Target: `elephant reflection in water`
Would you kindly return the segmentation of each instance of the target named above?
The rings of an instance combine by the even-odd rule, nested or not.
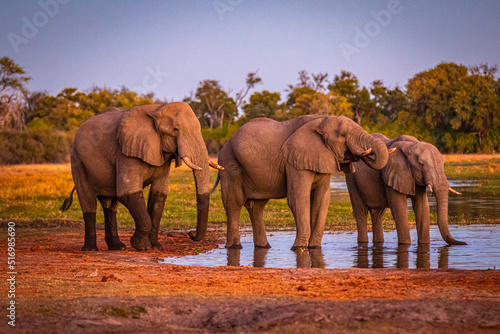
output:
[[[320,248],[306,250],[302,249],[294,251],[296,255],[296,260],[297,268],[320,268],[324,269],[325,265],[324,256]],[[268,248],[263,248],[257,247],[254,248],[253,267],[265,267],[266,257],[269,250]],[[227,260],[228,266],[240,266],[241,249],[227,249]]]
[[[358,268],[370,268],[369,253],[371,248],[372,258],[372,264],[371,268],[384,268],[384,247],[379,244],[375,244],[371,247],[364,245],[356,247],[356,256],[354,266]],[[430,269],[430,246],[427,244],[418,244],[416,252],[416,258],[415,265],[417,269]],[[401,269],[409,268],[409,244],[399,244],[396,253],[396,268]],[[448,269],[448,259],[449,255],[447,246],[439,248],[438,269]],[[391,253],[394,250],[390,250]]]

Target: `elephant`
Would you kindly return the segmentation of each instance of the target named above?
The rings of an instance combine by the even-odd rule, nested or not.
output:
[[[305,115],[283,122],[279,122],[266,118],[257,118],[243,125],[223,147],[218,155],[218,162],[226,169],[219,172],[223,205],[227,216],[227,248],[241,248],[239,230],[240,210],[244,205],[249,212],[252,225],[254,246],[269,248],[263,218],[263,209],[270,199],[287,198],[288,204],[295,218],[297,233],[292,250],[304,248],[320,248],[330,197],[330,174],[341,170],[349,174],[355,171],[351,162],[360,159],[372,168],[379,169],[385,166],[388,158],[388,151],[384,142],[371,136],[360,126],[349,118],[342,116]]]
[[[442,237],[449,245],[465,245],[465,242],[455,240],[450,233],[448,225],[448,191],[458,193],[449,186],[444,170],[444,160],[441,154],[434,145],[420,141],[413,136],[403,135],[393,139],[389,139],[382,134],[376,133],[372,135],[382,140],[390,150],[396,149],[390,155],[386,166],[378,171],[366,167],[358,162],[354,162],[356,173],[352,174],[346,174],[346,181],[358,232],[358,243],[368,243],[367,224],[368,211],[371,215],[373,230],[373,243],[384,243],[382,219],[386,208],[390,208],[395,222],[399,244],[411,244],[408,216],[407,198],[411,199],[415,215],[418,240],[418,244],[429,244],[430,240],[429,234],[430,214],[426,186],[434,194],[437,204],[437,222]]]
[[[81,251],[98,251],[96,240],[96,199],[102,204],[105,220],[105,240],[109,250],[123,250],[127,247],[120,241],[117,230],[116,212],[119,201],[128,209],[135,222],[135,231],[129,242],[136,250],[163,249],[158,240],[159,225],[167,196],[171,161],[176,159],[176,167],[183,162],[193,170],[196,188],[197,208],[197,225],[195,233],[191,232],[190,237],[197,241],[203,238],[207,229],[209,201],[209,159],[207,150],[202,137],[200,123],[189,105],[182,102],[144,105],[125,110],[113,108],[106,112],[92,117],[82,124],[76,133],[71,153],[71,168],[75,187],[61,208],[62,212],[71,206],[73,192],[76,189],[83,213],[85,228],[85,241]],[[151,184],[147,206],[143,194],[143,188]]]

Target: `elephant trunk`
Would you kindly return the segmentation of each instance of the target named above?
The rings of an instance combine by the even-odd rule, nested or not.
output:
[[[189,234],[190,238],[195,241],[201,241],[206,234],[208,222],[210,190],[209,177],[209,159],[207,150],[201,134],[187,137],[180,135],[178,141],[178,151],[179,155],[188,166],[193,170],[193,174],[195,181],[197,204],[197,223],[196,232],[192,231]]]
[[[455,240],[451,235],[449,230],[448,223],[448,185],[444,186],[436,187],[438,189],[434,189],[434,194],[436,199],[437,205],[437,221],[440,232],[443,239],[446,242],[450,245],[466,245],[465,242]]]
[[[362,133],[357,137],[360,139],[348,141],[348,146],[352,153],[359,157],[370,167],[377,170],[382,169],[387,164],[388,158],[388,150],[384,142],[380,139],[376,138],[365,132],[366,133]],[[368,148],[372,151],[367,155],[364,154]]]

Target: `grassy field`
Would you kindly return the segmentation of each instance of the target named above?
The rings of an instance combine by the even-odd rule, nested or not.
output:
[[[0,221],[14,220],[18,223],[41,224],[57,220],[82,221],[82,215],[77,197],[69,210],[63,213],[58,212],[60,206],[73,187],[73,183],[69,163],[60,165],[21,165],[0,167]],[[165,207],[161,225],[164,228],[179,230],[196,228],[196,200],[194,190],[194,181],[191,171],[183,166],[171,171],[170,191]],[[448,177],[454,179],[482,179],[481,188],[497,192],[500,185],[500,155],[445,155],[445,167]],[[354,230],[355,226],[350,203],[348,199],[341,201],[335,201],[330,204],[326,226],[326,230]],[[264,216],[267,226],[277,228],[285,228],[294,227],[294,221],[285,199],[269,201]],[[218,226],[214,222],[226,221],[221,199],[220,186],[210,200],[210,227]],[[127,210],[120,205],[118,213],[118,219],[122,227],[133,227],[133,221]],[[390,213],[386,213],[385,219],[386,229],[394,228]],[[247,211],[242,209],[242,225],[250,226]],[[103,218],[102,211],[98,210],[98,223],[102,226]],[[211,169],[211,183],[215,182],[217,171]],[[415,218],[410,213],[410,221]],[[147,198],[148,189],[144,189]]]

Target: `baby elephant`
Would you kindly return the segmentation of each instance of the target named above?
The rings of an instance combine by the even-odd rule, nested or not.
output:
[[[388,151],[383,141],[373,137],[360,126],[346,117],[327,117],[316,115],[306,115],[284,122],[279,122],[266,118],[256,119],[247,123],[239,129],[220,151],[219,162],[226,169],[219,172],[223,203],[227,217],[227,248],[241,248],[239,230],[240,211],[243,206],[247,208],[252,223],[254,246],[269,248],[263,221],[263,209],[270,199],[286,198],[294,216],[297,229],[297,234],[292,250],[304,247],[320,248],[330,197],[330,175],[335,172],[342,171],[349,173],[355,172],[351,162],[360,159],[371,168],[380,169],[384,167],[388,158]]]
[[[429,208],[426,187],[435,195],[437,204],[437,218],[439,229],[443,239],[450,245],[462,245],[467,244],[451,237],[448,226],[448,191],[456,193],[449,185],[444,170],[444,159],[436,147],[428,143],[419,141],[415,137],[403,135],[391,140],[381,134],[373,134],[373,136],[384,141],[388,149],[396,149],[390,155],[386,166],[380,170],[373,170],[360,163],[355,163],[356,174],[346,174],[346,180],[358,231],[358,243],[368,243],[367,226],[367,216],[369,211],[371,215],[373,228],[373,243],[384,242],[382,218],[386,208],[390,208],[396,224],[398,239],[399,244],[411,244],[408,220],[407,197],[411,198],[415,216],[419,244],[428,244],[430,240],[429,235]]]

